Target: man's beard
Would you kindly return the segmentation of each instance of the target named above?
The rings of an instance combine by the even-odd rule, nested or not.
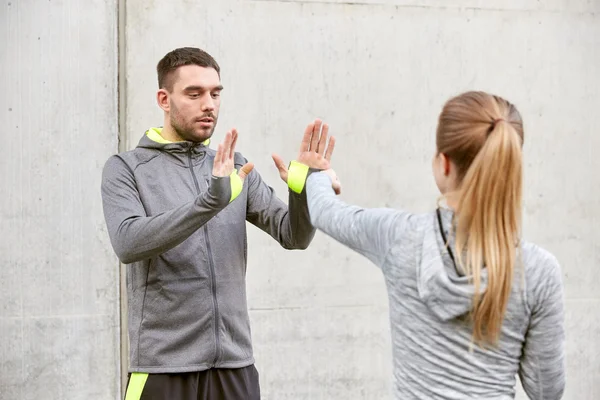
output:
[[[176,107],[172,103],[171,108],[172,108],[171,117],[171,125],[178,136],[187,141],[196,142],[203,142],[212,137],[217,124],[218,117],[211,112],[205,113],[199,118],[209,117],[213,119],[213,125],[210,130],[202,129],[200,134],[194,127],[196,119],[195,117],[191,122],[186,123],[181,116]]]

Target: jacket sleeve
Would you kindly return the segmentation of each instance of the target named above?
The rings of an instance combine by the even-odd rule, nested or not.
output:
[[[208,191],[201,194],[193,201],[184,204],[174,209],[155,215],[147,216],[138,192],[133,172],[119,156],[115,154],[106,163],[103,170],[101,189],[104,215],[110,239],[114,250],[121,262],[127,264],[156,256],[176,246],[185,240],[195,231],[202,226],[229,204],[232,191],[229,177],[218,178],[212,177]]]
[[[531,291],[534,301],[531,311],[530,323],[527,331],[520,364],[519,375],[524,389],[530,399],[557,400],[562,398],[565,386],[565,371],[564,348],[565,335],[564,330],[564,313],[563,286],[560,266],[553,257],[540,271],[538,279],[533,279]]]
[[[277,197],[273,189],[265,183],[255,168],[247,178],[248,184],[247,221],[251,223],[270,235],[285,249],[307,249],[314,236],[315,230],[310,221],[305,191],[299,194],[289,190],[288,206]]]
[[[391,247],[396,241],[396,236],[405,230],[408,223],[408,213],[386,208],[378,208],[368,209],[346,204],[336,196],[331,186],[331,179],[327,174],[317,173],[309,176],[307,182],[307,193],[309,209],[313,225],[334,239],[366,257],[378,266],[382,266]]]

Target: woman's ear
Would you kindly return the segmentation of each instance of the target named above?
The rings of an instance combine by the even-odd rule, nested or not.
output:
[[[439,153],[440,161],[440,162],[442,166],[444,176],[448,176],[451,174],[452,164],[449,158],[443,153]]]

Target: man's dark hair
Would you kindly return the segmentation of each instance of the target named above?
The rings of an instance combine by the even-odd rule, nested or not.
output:
[[[157,66],[158,84],[160,89],[164,88],[170,92],[173,88],[173,74],[179,67],[187,65],[196,65],[202,67],[215,69],[220,77],[220,67],[214,58],[206,52],[198,48],[186,47],[173,50],[166,54],[159,62]]]

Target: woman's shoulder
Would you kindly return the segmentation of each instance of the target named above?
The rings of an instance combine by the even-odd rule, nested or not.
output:
[[[558,292],[562,292],[563,284],[562,268],[556,256],[547,249],[534,243],[522,241],[520,246],[521,250],[520,258],[524,270],[526,289],[528,294],[529,304],[532,308],[544,302],[544,300],[551,297]]]
[[[534,277],[542,274],[545,275],[553,273],[560,272],[561,266],[556,256],[544,247],[534,243],[525,241],[521,241],[521,256],[523,265],[527,274]]]

